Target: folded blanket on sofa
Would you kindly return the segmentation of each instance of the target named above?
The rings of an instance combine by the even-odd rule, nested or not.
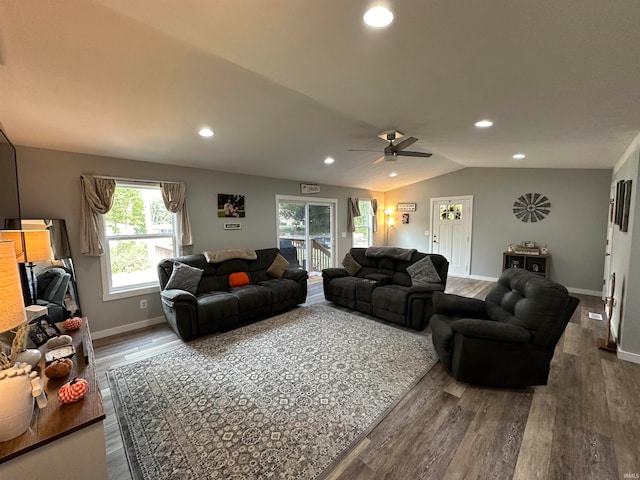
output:
[[[253,260],[257,259],[257,255],[255,250],[245,249],[230,249],[226,250],[206,251],[202,252],[208,263],[219,263],[227,260],[234,259]]]
[[[371,257],[387,257],[392,258],[398,260],[407,261],[411,261],[412,255],[418,250],[414,249],[407,249],[398,247],[380,246],[371,246],[365,251],[365,255]]]

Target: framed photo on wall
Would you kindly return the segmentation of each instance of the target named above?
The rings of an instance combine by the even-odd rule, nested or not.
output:
[[[245,196],[236,194],[218,194],[218,218],[242,218],[246,216],[245,207]]]
[[[622,212],[622,217],[620,225],[620,230],[623,232],[628,232],[628,226],[630,212],[631,198],[632,180],[628,180],[624,182],[623,193]]]

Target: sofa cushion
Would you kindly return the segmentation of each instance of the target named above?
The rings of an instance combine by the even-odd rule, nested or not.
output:
[[[248,274],[245,272],[236,272],[229,275],[229,284],[231,288],[243,286],[250,284],[250,280]]]
[[[289,263],[282,255],[278,253],[269,267],[266,271],[268,274],[276,278],[281,278],[285,271]]]
[[[381,286],[373,290],[372,297],[372,303],[375,309],[376,308],[388,311],[393,313],[402,315],[406,314],[407,308],[407,298],[409,294],[409,287],[407,287],[396,285],[388,285],[386,286]]]
[[[239,314],[238,301],[237,297],[226,292],[209,292],[211,293],[200,295],[197,299],[197,319],[203,331],[211,328],[209,323],[213,321],[220,321],[220,327],[233,325],[238,322]]]
[[[351,276],[355,276],[363,267],[352,257],[350,253],[347,253],[344,258],[342,262],[343,266]]]
[[[267,288],[271,295],[271,304],[277,304],[287,300],[296,299],[298,294],[298,284],[294,280],[288,279],[270,279],[259,283],[259,285]]]
[[[174,262],[173,271],[164,289],[166,290],[173,289],[177,289],[186,291],[192,294],[196,293],[200,280],[203,274],[203,270],[199,268],[190,266],[180,262]]]
[[[259,309],[263,309],[267,312],[270,311],[271,299],[271,295],[269,289],[260,285],[244,285],[244,286],[233,288],[230,291],[231,295],[235,296],[238,300],[238,309],[240,313]]]
[[[412,285],[428,283],[440,283],[441,279],[433,264],[432,260],[429,256],[425,256],[424,258],[413,264],[407,267],[407,271],[411,277]]]

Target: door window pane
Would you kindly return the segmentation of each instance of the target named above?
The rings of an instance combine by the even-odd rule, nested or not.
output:
[[[462,204],[454,204],[450,203],[448,204],[442,204],[439,206],[440,216],[440,220],[462,220],[462,212],[463,208]]]

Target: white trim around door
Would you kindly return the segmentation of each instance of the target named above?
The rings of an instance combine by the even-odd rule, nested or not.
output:
[[[430,213],[431,252],[443,254],[450,263],[448,275],[455,276],[470,277],[471,249],[473,217],[473,195],[461,196],[439,197],[430,199],[431,208]]]

